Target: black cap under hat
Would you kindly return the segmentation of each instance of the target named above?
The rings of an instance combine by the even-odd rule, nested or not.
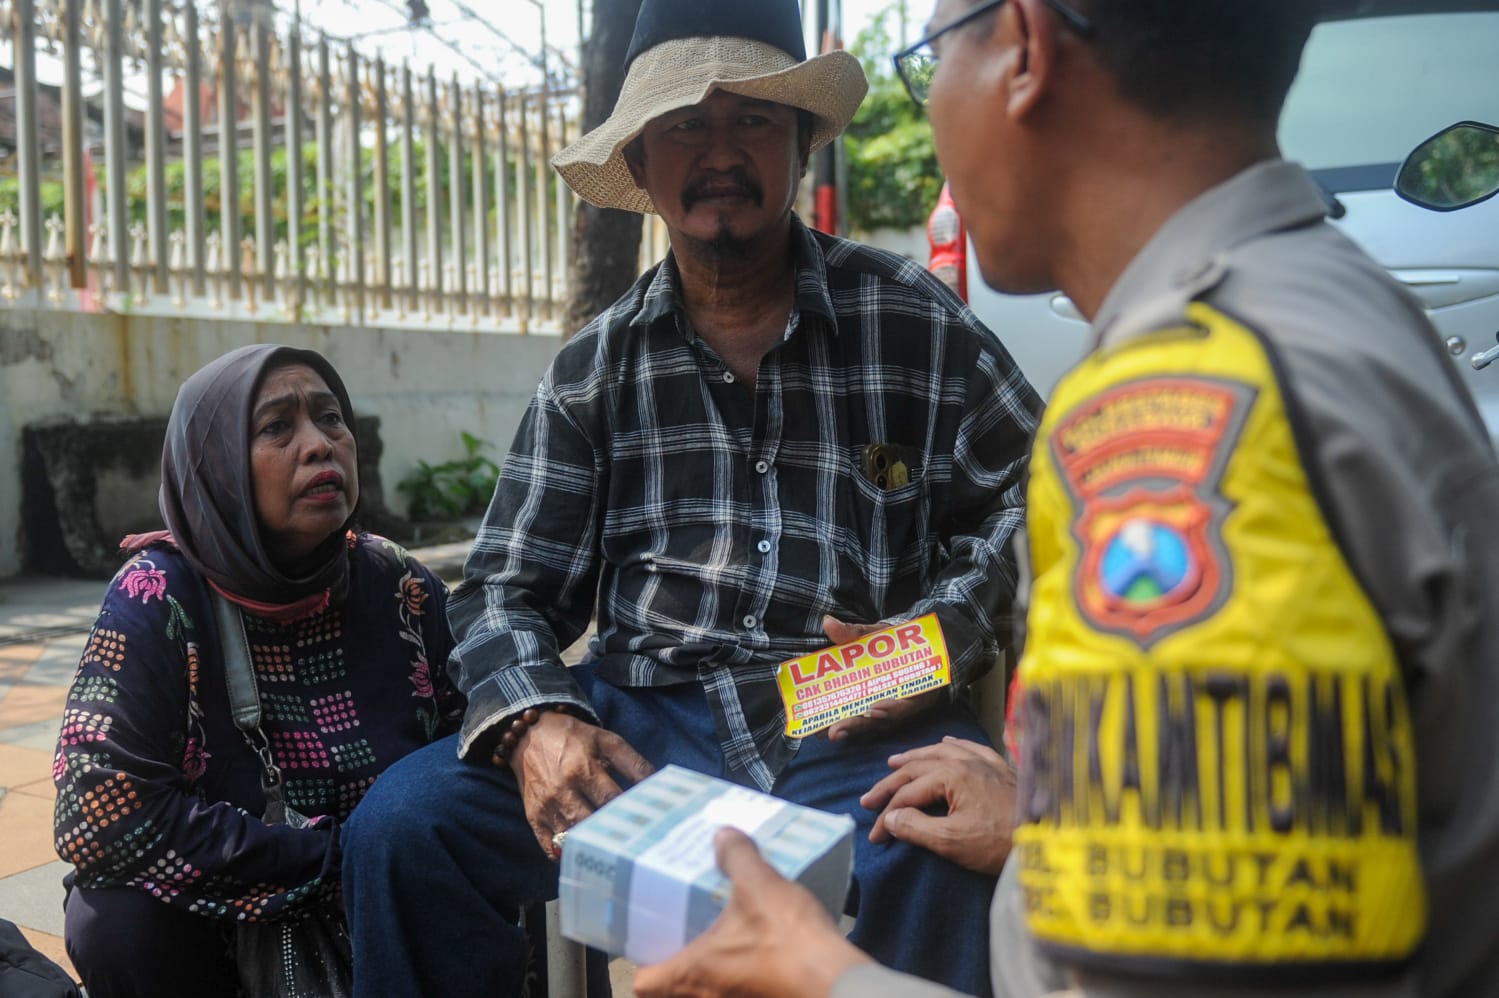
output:
[[[643,0],[625,62],[626,72],[638,55],[666,41],[697,37],[738,37],[762,42],[783,50],[800,62],[807,59],[800,8],[796,0]]]

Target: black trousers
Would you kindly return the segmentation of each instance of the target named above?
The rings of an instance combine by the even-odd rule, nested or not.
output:
[[[195,996],[232,998],[237,992],[237,976],[232,954],[232,925],[175,908],[138,890],[128,888],[74,889],[69,892],[65,915],[65,941],[67,953],[91,998],[160,998],[164,996]]]

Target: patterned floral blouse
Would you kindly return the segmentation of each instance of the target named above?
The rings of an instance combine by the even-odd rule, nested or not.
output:
[[[349,595],[345,602],[288,625],[243,615],[262,706],[262,725],[283,775],[288,806],[315,820],[307,829],[265,824],[257,759],[230,717],[217,630],[206,583],[175,549],[159,544],[135,556],[111,582],[71,687],[54,766],[56,850],[76,868],[77,887],[135,887],[189,911],[225,919],[267,920],[308,898],[336,893],[340,869],[339,828],[379,773],[400,757],[457,728],[463,705],[444,668],[452,643],[445,617],[446,587],[398,545],[377,536],[350,534]]]

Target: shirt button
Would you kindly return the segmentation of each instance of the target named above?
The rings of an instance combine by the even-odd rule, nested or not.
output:
[[[742,623],[745,628],[750,629],[754,628],[757,623],[757,618],[752,615],[747,615],[742,618]]]
[[[725,371],[723,375],[723,381],[728,384],[734,383],[736,379],[732,371]]]
[[[770,467],[767,461],[761,460],[754,465],[755,471],[761,475],[768,473]]]
[[[757,550],[762,554],[766,554],[770,553],[772,546],[771,541],[763,539],[757,543]]]

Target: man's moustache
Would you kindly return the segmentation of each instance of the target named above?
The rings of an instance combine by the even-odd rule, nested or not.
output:
[[[684,209],[689,209],[696,203],[708,196],[721,196],[727,194],[735,194],[750,198],[758,207],[763,202],[763,191],[755,183],[744,177],[734,177],[726,182],[722,180],[700,181],[689,184],[682,194],[682,202]]]

